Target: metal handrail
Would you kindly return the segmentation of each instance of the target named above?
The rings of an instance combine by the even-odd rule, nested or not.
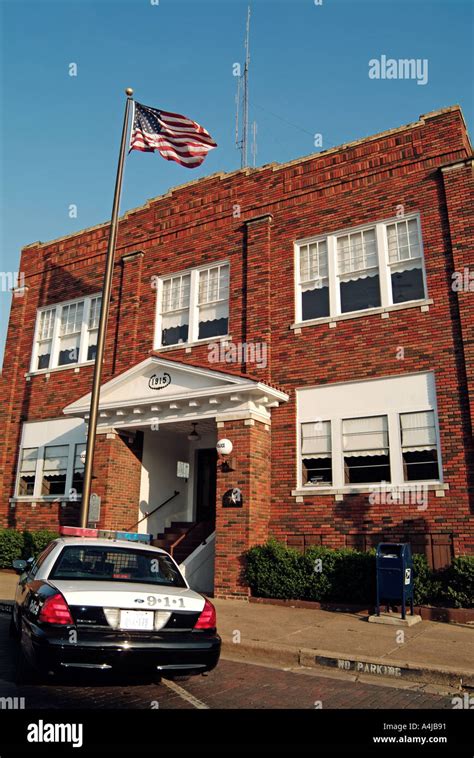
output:
[[[173,495],[168,498],[168,499],[164,501],[150,512],[146,513],[142,518],[131,526],[128,530],[135,528],[137,526],[144,520],[153,514],[169,502],[175,497],[181,493],[175,490]]]
[[[202,524],[207,522],[197,522],[182,534],[180,536],[171,546],[169,551],[172,557],[173,555],[174,548],[178,546],[181,542],[186,537],[195,529],[199,526],[202,526]]]

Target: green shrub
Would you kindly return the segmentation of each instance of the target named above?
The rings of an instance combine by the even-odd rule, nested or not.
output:
[[[368,553],[347,549],[334,550],[324,547],[316,546],[309,549],[304,555],[271,539],[264,545],[251,548],[246,555],[246,578],[255,596],[283,599],[299,599],[322,602],[329,601],[341,601],[353,603],[373,603],[375,598],[375,563],[373,551]]]
[[[447,604],[455,607],[474,608],[474,556],[460,556],[454,559],[451,565],[444,573],[443,579],[442,598]]]
[[[13,529],[0,529],[0,568],[12,568],[12,561],[21,558],[24,546],[24,537],[22,533]]]
[[[375,551],[361,552],[350,549],[340,549],[334,550],[320,546],[312,547],[302,554],[272,539],[265,544],[251,548],[246,554],[246,564],[245,575],[254,596],[281,599],[297,599],[322,602],[344,602],[350,604],[371,606],[375,604],[376,590]],[[436,572],[431,570],[424,555],[414,554],[414,605],[441,604],[459,607],[474,607],[474,556],[457,557],[448,569]]]
[[[56,539],[60,535],[56,532],[48,529],[43,529],[34,532],[26,531],[23,532],[24,541],[23,557],[26,559],[30,557],[39,555],[52,540]]]

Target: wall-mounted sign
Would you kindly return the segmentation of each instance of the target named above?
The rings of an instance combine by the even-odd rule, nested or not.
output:
[[[178,478],[189,479],[189,476],[190,466],[188,462],[178,461],[177,462],[177,476]]]
[[[100,512],[101,500],[100,496],[93,492],[90,497],[89,506],[88,523],[97,523],[100,519]]]
[[[159,374],[153,374],[150,378],[148,384],[149,387],[154,390],[159,390],[164,388],[168,386],[171,382],[171,377],[169,373],[165,372]]]
[[[223,507],[243,507],[243,499],[241,490],[238,488],[233,488],[226,491],[223,496],[222,501]]]

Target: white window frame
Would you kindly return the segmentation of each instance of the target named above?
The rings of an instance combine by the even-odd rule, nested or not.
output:
[[[348,490],[368,491],[379,483],[350,484],[345,482],[342,422],[347,419],[363,419],[383,415],[387,416],[387,421],[391,480],[386,483],[388,487],[399,487],[408,488],[416,484],[439,484],[443,482],[443,475],[440,443],[439,422],[436,408],[424,406],[411,409],[389,410],[384,412],[364,413],[358,413],[350,416],[346,414],[339,416],[326,417],[314,420],[330,421],[331,435],[332,465],[332,486],[323,483],[317,486],[303,483],[303,459],[301,439],[301,428],[303,424],[309,422],[297,420],[297,436],[298,440],[297,455],[298,466],[297,475],[297,490],[307,490],[312,488],[315,492],[319,489],[334,490]],[[406,413],[433,411],[436,436],[436,445],[439,475],[439,479],[405,481],[403,473],[403,458],[400,427],[400,416]]]
[[[161,276],[157,281],[156,313],[155,318],[154,350],[165,350],[178,349],[182,347],[188,347],[193,344],[197,344],[212,341],[217,341],[229,338],[229,334],[198,339],[199,327],[199,273],[213,268],[227,266],[229,267],[229,286],[230,284],[230,265],[228,260],[220,260],[212,263],[208,262],[204,265],[190,269],[186,269]],[[165,280],[184,275],[189,275],[190,279],[188,333],[188,337],[187,341],[169,345],[162,345],[162,316],[161,311],[163,292],[163,284]],[[230,291],[227,299],[229,306],[229,310],[228,323],[230,319]]]
[[[29,501],[34,500],[50,501],[69,500],[72,487],[74,459],[74,455],[76,444],[84,444],[75,442],[69,443],[59,443],[61,446],[68,447],[68,459],[66,475],[65,490],[65,494],[49,495],[42,495],[43,474],[45,455],[45,449],[56,444],[49,442],[48,443],[36,446],[38,451],[37,455],[34,488],[32,495],[18,495],[21,472],[21,463],[22,453],[24,448],[21,446],[18,454],[17,473],[15,483],[14,500],[25,500]],[[81,500],[81,495],[77,494],[76,501]],[[27,449],[31,449],[28,445]]]
[[[295,321],[297,326],[301,326],[331,320],[338,317],[345,318],[373,313],[392,306],[398,308],[409,307],[413,304],[425,302],[428,298],[424,251],[420,215],[416,212],[400,217],[394,217],[349,228],[340,229],[328,234],[323,234],[295,241],[294,247],[295,305]],[[337,263],[337,238],[343,236],[366,231],[370,229],[375,229],[380,287],[380,306],[352,311],[341,312],[340,286]],[[423,279],[424,293],[423,298],[393,304],[391,277],[392,270],[396,264],[390,263],[388,249],[387,226],[402,221],[416,220],[420,250],[420,260]],[[317,243],[326,240],[328,260],[329,290],[329,315],[320,318],[303,320],[302,307],[302,287],[300,281],[300,246]]]
[[[87,360],[88,341],[89,329],[89,318],[91,301],[96,298],[101,297],[101,293],[94,293],[96,294],[79,297],[74,299],[51,304],[40,307],[37,311],[32,354],[30,366],[30,374],[43,373],[47,373],[51,371],[58,370],[73,369],[81,365],[94,363],[94,360]],[[80,336],[78,361],[70,364],[58,365],[58,358],[60,346],[60,334],[61,314],[63,308],[80,302],[84,302]],[[51,341],[51,352],[50,365],[46,368],[40,369],[36,368],[38,362],[39,346],[39,329],[41,313],[55,308],[55,315],[53,331]]]

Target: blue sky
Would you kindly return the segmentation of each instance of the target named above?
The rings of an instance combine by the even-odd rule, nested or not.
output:
[[[234,62],[242,62],[247,1],[158,0],[68,0],[42,1],[0,0],[2,16],[1,104],[0,271],[17,271],[21,247],[37,240],[45,241],[109,220],[126,87],[131,85],[139,102],[188,115],[204,125],[220,145],[198,169],[190,170],[151,154],[133,152],[127,160],[121,211],[134,207],[176,185],[219,171],[233,171],[241,165],[234,141],[236,79],[231,72]],[[250,119],[258,124],[258,164],[282,162],[416,120],[420,114],[456,103],[461,105],[469,127],[473,124],[472,3],[462,0],[324,0],[319,6],[312,0],[253,0],[251,27]],[[414,80],[376,80],[368,78],[369,60],[381,57],[428,59],[428,84],[420,85]],[[3,348],[11,295],[0,291],[0,356]],[[322,133],[323,148],[314,148],[313,134]],[[78,218],[69,218],[69,204],[77,204]],[[69,76],[70,63],[77,63],[77,77]]]

